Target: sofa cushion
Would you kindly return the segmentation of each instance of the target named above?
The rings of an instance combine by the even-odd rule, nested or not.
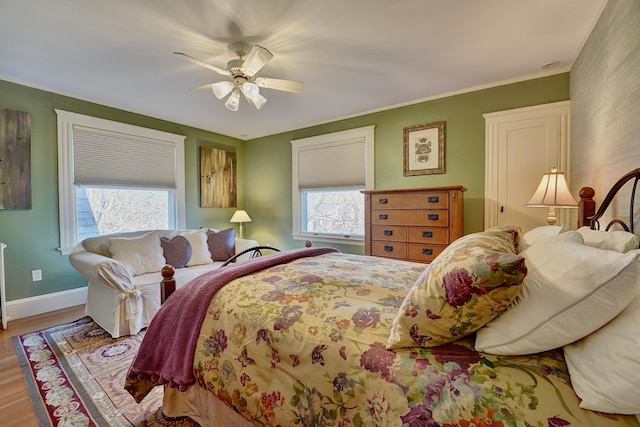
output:
[[[235,228],[228,228],[220,231],[210,230],[207,231],[207,239],[209,251],[211,254],[212,261],[224,261],[235,255]]]
[[[207,231],[206,227],[201,229],[181,232],[179,235],[187,239],[191,245],[192,253],[190,258],[186,265],[188,267],[198,265],[209,264],[213,263],[207,242]]]
[[[155,272],[160,271],[165,264],[165,260],[158,236],[154,230],[139,237],[125,238],[127,237],[115,237],[107,239],[112,258],[126,264],[130,269],[133,275],[138,275],[150,272]]]
[[[175,236],[172,238],[160,237],[160,241],[163,251],[166,263],[171,265],[175,268],[182,268],[186,266],[192,255],[192,249],[188,240],[183,236]]]

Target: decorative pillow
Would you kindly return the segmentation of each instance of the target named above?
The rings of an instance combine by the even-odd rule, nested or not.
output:
[[[160,237],[160,242],[163,250],[166,263],[171,265],[175,268],[184,268],[191,257],[192,251],[189,241],[184,237],[179,235],[172,238]]]
[[[638,249],[640,240],[635,234],[621,230],[619,231],[605,231],[593,230],[585,226],[577,230],[582,236],[586,245],[602,249],[611,250],[624,253],[634,249]]]
[[[207,243],[206,227],[201,229],[181,232],[180,235],[187,239],[191,247],[191,256],[186,265],[187,267],[197,265],[210,264],[213,262],[209,250]]]
[[[415,283],[405,298],[395,319],[387,344],[388,349],[417,346],[430,347],[454,341],[473,332],[500,314],[510,303],[519,290],[522,280],[526,273],[523,257],[516,254],[516,246],[521,232],[519,227],[499,227],[461,237],[439,254]]]
[[[523,282],[521,293],[507,311],[477,332],[475,350],[502,355],[521,355],[539,352],[563,346],[580,339],[604,325],[624,309],[629,303],[638,288],[640,273],[640,262],[636,262],[638,253],[625,254],[585,246],[579,232],[571,231],[554,236],[545,237],[521,253],[525,257],[528,273]]]
[[[600,329],[575,343],[564,347],[564,351],[572,384],[576,393],[582,400],[580,407],[586,409],[608,413],[633,414],[640,414],[640,374],[640,357],[640,342],[638,335],[640,324],[640,293],[637,293],[634,299],[617,317]]]
[[[157,234],[154,230],[139,237],[133,238],[111,238],[107,240],[110,246],[111,257],[127,265],[130,269],[133,275],[139,275],[151,272],[159,272],[165,264],[162,248]]]
[[[522,251],[526,249],[540,239],[547,236],[560,234],[565,231],[565,225],[563,224],[559,226],[552,226],[550,225],[537,227],[525,233],[520,241],[520,244],[518,250]]]
[[[209,251],[211,255],[211,259],[214,261],[225,261],[234,255],[235,255],[235,228],[228,228],[220,231],[210,230],[206,231]]]

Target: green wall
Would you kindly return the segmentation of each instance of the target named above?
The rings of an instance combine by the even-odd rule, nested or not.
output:
[[[56,249],[59,245],[57,163],[57,134],[55,108],[187,136],[185,150],[186,174],[187,228],[203,226],[226,228],[234,209],[204,209],[198,207],[198,145],[235,147],[238,161],[238,205],[247,209],[254,222],[245,225],[247,237],[282,248],[301,247],[303,242],[291,240],[291,140],[364,126],[375,125],[375,188],[381,189],[452,185],[464,185],[468,190],[465,194],[465,233],[482,230],[484,183],[484,113],[565,100],[569,99],[569,74],[557,75],[453,96],[244,142],[234,138],[112,108],[0,80],[0,107],[31,113],[32,187],[32,210],[0,210],[0,240],[9,246],[5,252],[7,295],[9,301],[85,286],[83,278]],[[402,129],[407,126],[446,120],[446,174],[403,177]],[[361,246],[334,245],[344,252],[363,253]],[[32,282],[30,272],[35,269],[42,269],[44,281]]]
[[[304,242],[293,240],[290,236],[292,231],[291,172],[291,140],[371,125],[375,125],[375,189],[383,189],[462,185],[466,187],[464,228],[466,234],[483,229],[484,191],[484,157],[485,123],[482,114],[492,112],[560,101],[569,100],[569,73],[563,73],[552,76],[465,93],[394,109],[248,141],[246,148],[246,208],[253,220],[246,228],[247,235],[263,244],[269,244],[283,248],[302,247]],[[403,177],[403,128],[408,126],[446,120],[446,174]],[[363,253],[364,247],[348,245],[332,245],[344,252]],[[331,165],[327,165],[327,172],[331,173]]]
[[[0,210],[0,241],[8,244],[5,252],[6,274],[6,298],[10,301],[85,286],[87,281],[69,265],[68,258],[55,249],[59,247],[58,191],[57,174],[57,130],[55,108],[178,134],[185,135],[186,213],[187,228],[196,228],[202,225],[217,228],[230,227],[228,220],[235,209],[199,209],[198,145],[234,148],[237,154],[238,164],[238,198],[240,206],[244,206],[245,193],[244,174],[244,160],[245,142],[237,139],[76,99],[0,80],[0,108],[29,112],[31,116],[32,210]],[[31,273],[35,269],[42,269],[43,281],[32,282]]]

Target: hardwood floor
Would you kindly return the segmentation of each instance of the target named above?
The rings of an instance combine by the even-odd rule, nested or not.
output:
[[[84,305],[78,306],[21,319],[12,320],[8,322],[7,330],[0,329],[0,423],[3,427],[8,426],[35,427],[39,425],[24,381],[22,371],[17,359],[11,338],[16,335],[79,319],[85,316],[84,311]]]

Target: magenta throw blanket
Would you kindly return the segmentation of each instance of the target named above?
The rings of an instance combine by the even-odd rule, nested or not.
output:
[[[285,251],[230,265],[204,274],[194,279],[180,288],[170,296],[153,318],[127,375],[125,382],[125,388],[139,404],[154,386],[168,384],[183,391],[195,382],[192,365],[201,324],[212,298],[218,290],[233,279],[276,265],[286,263],[299,258],[315,256],[338,251],[332,248],[303,248]]]

